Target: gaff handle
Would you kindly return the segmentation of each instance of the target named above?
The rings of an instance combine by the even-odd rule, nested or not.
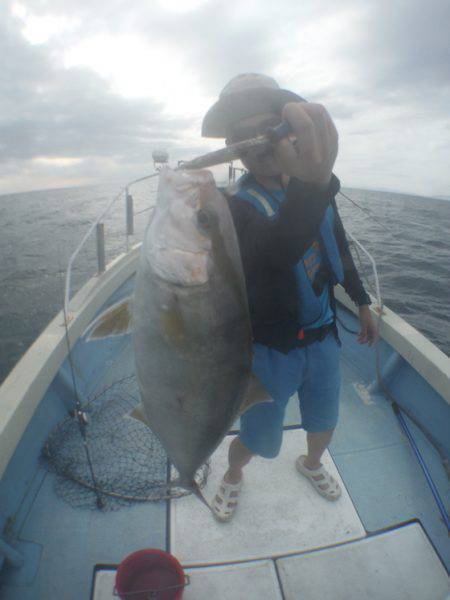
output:
[[[265,132],[271,144],[275,144],[284,138],[288,137],[289,134],[293,133],[293,130],[291,126],[287,121],[283,121],[281,124],[275,127],[271,127]]]

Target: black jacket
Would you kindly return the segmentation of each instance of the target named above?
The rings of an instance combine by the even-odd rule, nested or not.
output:
[[[298,291],[294,268],[319,234],[319,229],[327,207],[331,204],[335,213],[335,235],[344,269],[344,288],[354,302],[359,305],[370,304],[370,299],[363,287],[349,250],[342,222],[339,216],[334,198],[340,187],[340,181],[333,175],[327,190],[322,191],[312,184],[308,184],[292,178],[286,190],[286,198],[281,204],[275,219],[268,219],[249,203],[226,192],[229,205],[238,237],[246,282],[254,340],[285,353],[298,346],[297,335],[303,324],[298,322]],[[335,312],[334,294],[330,283],[330,303]]]

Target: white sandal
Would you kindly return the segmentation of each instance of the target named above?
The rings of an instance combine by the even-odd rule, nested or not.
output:
[[[306,456],[302,455],[297,458],[295,465],[298,472],[310,480],[317,492],[328,500],[337,500],[341,494],[341,489],[338,482],[330,475],[322,465],[318,469],[312,470],[309,469],[304,466],[303,460]],[[313,478],[318,476],[322,475],[323,477],[317,480]],[[326,487],[319,487],[324,486]]]
[[[237,501],[242,485],[242,478],[241,481],[237,484],[226,483],[223,479],[222,481],[212,503],[212,511],[216,519],[221,522],[227,522],[231,520],[237,507],[238,502]]]

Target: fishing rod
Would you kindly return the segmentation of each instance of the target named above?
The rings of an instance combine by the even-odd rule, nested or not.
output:
[[[243,153],[256,150],[261,151],[267,151],[283,139],[294,133],[292,126],[287,121],[283,121],[280,125],[274,127],[270,127],[262,134],[256,137],[232,144],[219,150],[207,153],[189,161],[181,161],[176,169],[200,169],[218,165],[240,159]],[[379,225],[385,230],[388,231],[385,225],[375,216],[373,212],[359,204],[341,191],[338,193],[369,216]]]
[[[205,154],[190,161],[182,162],[179,164],[178,169],[200,169],[209,167],[239,159],[243,153],[253,150],[266,151],[270,149],[277,143],[294,132],[291,126],[288,122],[284,122],[277,126],[268,128],[265,133],[259,136],[230,145],[225,148]],[[368,209],[360,205],[341,191],[339,193],[354,205],[367,214],[386,230],[386,226]]]
[[[174,170],[187,170],[202,169],[234,161],[240,159],[243,154],[250,151],[255,151],[266,152],[283,139],[294,133],[291,124],[284,120],[280,125],[273,127],[268,127],[264,133],[256,137],[231,144],[221,149],[207,153],[188,161],[180,161],[178,165]],[[388,231],[385,225],[376,217],[372,211],[360,205],[341,191],[338,193],[369,216],[379,225],[385,230]],[[157,172],[130,182],[127,187],[159,175],[159,169]]]
[[[187,170],[202,169],[222,164],[231,162],[240,158],[243,153],[253,150],[263,151],[267,151],[284,138],[289,136],[293,131],[289,123],[284,122],[275,127],[269,127],[265,133],[253,138],[231,144],[221,149],[207,153],[188,161],[180,161],[178,165],[174,170]],[[130,182],[127,187],[159,175],[160,171],[156,172]]]
[[[200,169],[209,167],[239,159],[243,153],[256,150],[261,151],[267,151],[280,141],[294,132],[291,126],[288,122],[283,122],[275,127],[269,127],[265,133],[253,138],[231,144],[219,150],[211,152],[196,158],[189,161],[184,161],[179,164],[178,169]]]

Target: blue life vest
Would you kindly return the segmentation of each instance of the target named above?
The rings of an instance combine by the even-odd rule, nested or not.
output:
[[[328,285],[342,284],[344,279],[344,270],[334,232],[334,211],[330,205],[326,211],[320,227],[317,243],[311,246],[296,266],[296,276],[299,288],[299,324],[305,329],[319,327],[334,320],[334,312],[330,306]],[[250,203],[261,213],[271,220],[276,218],[280,204],[285,198],[285,193],[281,190],[270,193],[263,187],[250,175],[246,174],[237,181],[236,188],[229,191],[236,197]],[[325,261],[331,278],[320,294],[316,295],[313,287],[312,280],[305,267],[305,261]]]

